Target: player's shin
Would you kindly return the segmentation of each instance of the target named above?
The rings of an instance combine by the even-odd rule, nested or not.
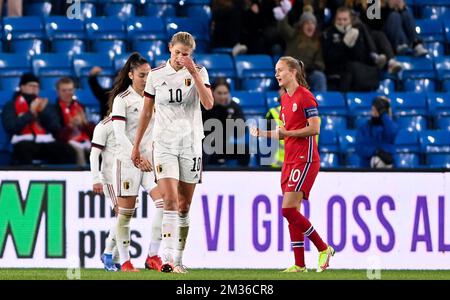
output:
[[[162,223],[162,246],[163,250],[162,255],[163,264],[173,264],[173,256],[175,247],[176,233],[178,217],[178,211],[171,211],[165,210],[163,214]]]
[[[158,255],[159,250],[162,238],[162,231],[163,207],[163,199],[159,199],[154,201],[155,208],[155,212],[153,216],[152,228],[150,246],[149,244],[148,256],[151,257],[157,255]]]
[[[119,208],[119,213],[117,218],[116,233],[117,248],[118,248],[120,259],[120,263],[123,264],[130,259],[129,251],[130,241],[130,222],[135,210],[134,208],[130,209],[126,208]]]
[[[174,262],[175,266],[180,265],[182,265],[182,260],[183,252],[185,248],[187,238],[189,230],[189,217],[188,213],[183,215],[179,215],[178,218],[178,228],[177,243],[177,247],[175,253],[175,258]]]

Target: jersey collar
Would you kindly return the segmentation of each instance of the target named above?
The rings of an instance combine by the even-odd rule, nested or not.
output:
[[[129,85],[128,90],[134,95],[138,97],[142,97],[142,95],[140,95],[136,92],[132,86],[133,85]]]

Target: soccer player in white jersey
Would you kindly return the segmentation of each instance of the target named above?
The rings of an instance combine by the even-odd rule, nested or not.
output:
[[[132,161],[144,171],[150,171],[153,167],[157,182],[164,199],[164,210],[162,226],[162,252],[163,265],[161,271],[165,272],[188,273],[182,262],[182,255],[184,250],[189,228],[189,210],[196,184],[201,182],[201,165],[203,130],[201,110],[201,104],[208,110],[212,108],[214,102],[210,86],[207,70],[203,67],[194,64],[191,55],[195,48],[195,41],[190,33],[184,32],[178,32],[172,38],[169,44],[170,58],[165,64],[152,70],[148,77],[144,93],[145,97],[144,108],[142,113],[134,142]],[[155,115],[153,157],[153,166],[142,159],[142,146],[144,133],[152,117],[155,106]]]
[[[137,272],[138,270],[131,264],[129,252],[130,238],[130,222],[135,210],[135,206],[140,185],[146,190],[154,200],[157,211],[153,223],[152,243],[150,243],[149,254],[146,261],[146,268],[160,269],[162,264],[161,260],[157,255],[160,243],[163,201],[159,190],[156,186],[154,177],[152,172],[143,172],[132,163],[131,159],[132,145],[138,124],[140,114],[143,108],[144,102],[143,93],[147,77],[151,69],[147,61],[138,53],[132,53],[115,79],[114,86],[109,96],[114,135],[116,139],[117,147],[114,163],[113,171],[116,183],[115,190],[117,197],[118,215],[116,229],[116,240],[120,258],[121,270],[127,272]],[[148,163],[151,158],[152,133],[148,129],[143,135],[141,151],[143,154],[141,158],[143,163]],[[156,226],[160,230],[155,230]]]

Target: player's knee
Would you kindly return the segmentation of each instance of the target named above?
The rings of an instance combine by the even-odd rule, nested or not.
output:
[[[287,219],[288,221],[289,222],[295,218],[295,214],[297,211],[295,207],[291,207],[289,208],[282,208],[282,213],[283,217]]]
[[[188,214],[190,209],[190,205],[188,201],[183,201],[181,198],[179,202],[178,212],[180,216],[186,215]]]
[[[177,200],[175,199],[164,199],[164,210],[175,211],[179,210],[178,209]]]

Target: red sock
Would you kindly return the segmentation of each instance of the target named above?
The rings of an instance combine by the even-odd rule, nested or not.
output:
[[[292,224],[289,224],[289,228],[291,239],[291,245],[293,249],[294,252],[295,264],[296,265],[300,267],[305,267],[304,250],[304,235],[298,227]]]
[[[293,226],[299,229],[298,230],[309,238],[314,244],[319,252],[323,251],[327,249],[327,244],[325,244],[308,219],[303,216],[296,208],[282,208],[283,216],[288,220],[289,224],[295,225]],[[292,234],[291,239],[292,241]]]

